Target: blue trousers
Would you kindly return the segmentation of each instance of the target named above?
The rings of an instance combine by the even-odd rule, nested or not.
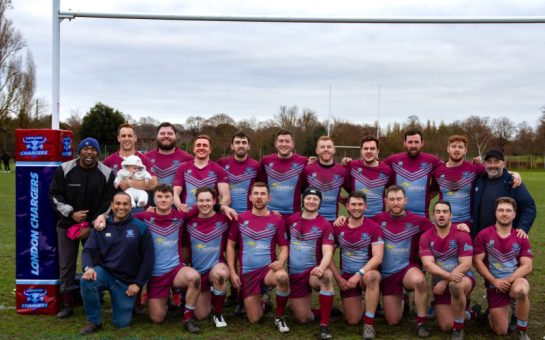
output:
[[[102,325],[102,317],[100,301],[100,291],[107,290],[110,292],[112,308],[112,323],[119,328],[127,327],[132,319],[132,311],[136,300],[136,296],[130,297],[126,295],[128,285],[116,279],[100,266],[94,267],[96,274],[96,280],[89,280],[81,279],[80,283],[81,293],[84,304],[85,311],[88,321],[96,325]]]

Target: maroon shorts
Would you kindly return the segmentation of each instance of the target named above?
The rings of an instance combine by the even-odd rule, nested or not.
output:
[[[201,292],[210,292],[211,286],[209,279],[210,270],[200,275],[201,285]]]
[[[170,294],[170,290],[173,285],[174,280],[179,271],[184,267],[183,262],[176,267],[170,271],[159,276],[152,276],[148,282],[147,289],[147,293],[148,299],[167,298]]]
[[[355,297],[357,296],[361,298],[363,290],[360,285],[359,282],[358,284],[355,288],[344,290],[340,290],[340,294],[342,299],[346,298]],[[353,275],[354,274],[345,273],[340,275],[346,280],[350,279]]]
[[[398,272],[391,275],[387,277],[382,277],[380,285],[381,292],[383,296],[390,295],[402,295],[403,291],[403,285],[402,281],[408,271],[412,268],[420,268],[415,264],[411,264],[406,267]]]
[[[447,287],[443,293],[444,294],[438,295],[434,294],[434,298],[436,306],[437,305],[450,305],[451,303],[451,295],[448,286]],[[473,289],[474,288],[476,283],[475,278],[471,276],[466,276],[470,279],[471,283],[471,287],[470,294]]]
[[[505,293],[500,292],[495,288],[488,288],[488,285],[487,287],[487,295],[488,307],[489,309],[503,307],[507,305],[510,305],[510,299],[509,292]]]
[[[255,295],[261,294],[264,287],[265,287],[264,280],[270,270],[271,269],[267,266],[261,268],[247,273],[243,273],[240,277],[242,286],[242,298],[244,299],[250,296]]]
[[[312,290],[309,283],[310,276],[310,272],[311,272],[313,268],[311,268],[301,273],[293,274],[289,274],[290,289],[291,291],[290,298],[300,298],[308,296],[312,293]]]

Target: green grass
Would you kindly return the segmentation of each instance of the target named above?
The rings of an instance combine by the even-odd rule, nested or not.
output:
[[[51,316],[24,316],[16,314],[14,309],[15,297],[13,292],[15,282],[15,174],[0,174],[0,249],[0,338],[14,339],[47,338],[72,338],[77,336],[79,330],[86,322],[82,307],[78,306],[73,317],[63,321]],[[531,171],[521,171],[522,177],[532,194],[538,207],[538,217],[530,234],[534,255],[534,270],[529,278],[531,285],[531,308],[529,324],[529,336],[535,339],[543,337],[545,333],[545,286],[544,282],[545,262],[545,229],[544,225],[545,199],[545,172]],[[171,314],[163,325],[153,325],[146,316],[136,316],[130,328],[119,330],[108,324],[112,314],[105,312],[105,328],[93,338],[162,339],[189,338],[188,334],[180,327],[180,314]],[[273,326],[273,320],[271,316],[265,318],[260,324],[250,325],[246,320],[232,316],[232,309],[228,309],[225,314],[228,325],[227,329],[216,330],[209,321],[201,321],[202,336],[192,338],[213,339],[263,339],[280,338],[279,334]],[[414,316],[409,321],[395,327],[389,327],[380,319],[376,320],[376,330],[380,338],[412,339],[414,327]],[[331,330],[335,338],[361,339],[361,328],[347,326],[341,317],[332,318]],[[296,324],[289,313],[287,321],[292,331],[283,338],[292,339],[300,339],[315,338],[318,330],[317,324],[300,326]],[[466,330],[467,339],[487,339],[492,337],[485,324],[468,323]],[[482,279],[471,296],[472,301],[486,305],[483,295]],[[449,334],[441,333],[434,328],[434,339],[448,338]],[[336,305],[340,307],[340,297],[336,294]],[[109,309],[110,304],[106,303],[105,310]]]

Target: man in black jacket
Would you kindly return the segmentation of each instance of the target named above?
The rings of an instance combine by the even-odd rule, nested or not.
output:
[[[57,169],[52,182],[49,195],[53,206],[58,215],[57,231],[60,275],[61,309],[57,316],[61,318],[65,318],[73,314],[74,290],[78,288],[75,276],[80,239],[74,240],[68,237],[66,233],[71,226],[85,222],[91,222],[100,214],[105,213],[108,209],[115,190],[113,184],[115,177],[112,170],[97,160],[100,149],[98,141],[93,138],[86,138],[81,141],[78,147],[79,158],[64,163]]]
[[[131,208],[131,200],[129,195],[124,192],[119,192],[114,197],[111,204],[112,216],[108,218],[105,229],[101,231],[92,230],[82,252],[83,275],[81,281],[81,292],[87,317],[89,323],[80,331],[80,335],[85,335],[98,331],[102,326],[102,319],[100,309],[100,291],[106,289],[110,292],[112,307],[112,323],[119,328],[127,327],[132,319],[132,310],[138,294],[151,276],[154,262],[154,253],[153,240],[150,232],[145,223],[136,219],[130,214]]]

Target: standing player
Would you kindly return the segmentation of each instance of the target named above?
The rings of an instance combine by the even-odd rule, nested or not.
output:
[[[157,128],[157,135],[156,137],[157,149],[152,150],[145,154],[145,155],[150,161],[153,164],[152,169],[155,173],[157,175],[158,183],[172,185],[176,171],[182,163],[193,160],[193,157],[184,151],[176,147],[177,133],[175,126],[167,122],[162,122]]]
[[[259,162],[249,157],[250,143],[249,137],[243,132],[238,132],[232,137],[231,148],[233,155],[219,159],[218,164],[222,166],[227,174],[231,198],[231,206],[238,214],[251,209],[251,203],[249,199],[249,192],[256,179],[260,166]]]
[[[391,167],[395,175],[393,183],[404,188],[408,201],[406,209],[421,216],[429,217],[429,213],[428,209],[430,201],[430,184],[433,170],[442,164],[441,160],[435,156],[421,151],[424,145],[424,141],[421,131],[417,129],[410,129],[405,132],[404,139],[404,145],[406,152],[394,154],[383,161]]]
[[[153,165],[148,158],[136,150],[137,136],[134,127],[130,124],[122,124],[118,129],[118,134],[117,139],[121,148],[118,151],[113,153],[106,158],[103,163],[112,169],[116,176],[117,172],[122,169],[121,162],[129,156],[134,155],[138,156],[146,167],[146,170],[149,171],[152,176],[152,180],[146,185],[144,181],[126,180],[121,181],[119,187],[124,191],[130,187],[143,190],[150,191],[157,185],[157,177],[153,169]]]
[[[451,206],[449,202],[444,200],[440,200],[435,203],[432,211],[436,227],[428,230],[420,237],[419,246],[419,253],[425,270],[433,276],[433,290],[438,325],[440,330],[445,331],[452,330],[452,339],[464,339],[464,321],[477,318],[475,312],[465,311],[468,297],[475,284],[475,279],[471,270],[473,249],[470,234],[458,230],[451,224]]]
[[[220,203],[228,206],[230,202],[229,183],[228,185],[227,175],[222,167],[209,159],[212,151],[210,137],[206,135],[200,135],[195,138],[193,145],[193,151],[196,158],[191,162],[183,163],[178,169],[174,177],[174,205],[179,210],[190,208],[196,203],[195,195],[197,188],[204,187],[212,187],[216,189],[221,197]]]
[[[361,160],[353,160],[348,163],[348,168],[349,174],[347,186],[350,192],[360,191],[366,194],[366,202],[365,217],[372,217],[384,211],[384,192],[392,177],[392,169],[383,162],[378,160],[379,150],[379,139],[368,135],[361,140]]]
[[[297,154],[293,152],[295,145],[292,132],[282,129],[276,133],[275,140],[275,147],[278,153],[264,156],[261,161],[261,173],[260,177],[267,185],[270,191],[270,198],[269,209],[280,213],[285,216],[300,211],[301,199],[301,191],[303,179],[302,173],[309,160],[305,157]]]
[[[330,266],[341,292],[342,301],[344,313],[349,324],[353,325],[358,324],[362,317],[362,290],[365,290],[365,307],[363,335],[363,339],[373,339],[376,335],[373,325],[376,311],[380,296],[380,284],[381,276],[378,270],[383,260],[384,250],[384,243],[380,226],[369,218],[365,218],[364,214],[367,206],[365,193],[357,190],[349,195],[346,207],[349,216],[344,225],[335,229],[335,237],[336,243],[340,250],[340,273],[337,269],[333,261]]]
[[[217,193],[214,188],[204,187],[196,190],[198,216],[188,221],[184,230],[182,249],[183,258],[185,263],[190,263],[192,267],[199,272],[201,279],[200,293],[195,310],[196,317],[200,320],[207,318],[213,307],[214,313],[212,319],[216,327],[219,328],[227,326],[222,313],[229,272],[225,260],[224,254],[229,228],[227,216],[214,212],[214,206],[217,202]]]
[[[308,187],[315,188],[321,191],[322,195],[322,200],[319,214],[332,223],[337,218],[338,210],[338,203],[341,190],[347,176],[347,172],[346,168],[334,162],[335,148],[333,140],[327,136],[322,136],[317,140],[316,153],[319,159],[312,164],[306,166],[303,173],[304,187]]]
[[[475,240],[475,246],[473,264],[478,272],[484,277],[487,290],[487,297],[490,316],[489,322],[493,332],[498,335],[505,335],[508,331],[510,298],[515,300],[516,327],[518,334],[518,339],[530,339],[526,333],[528,326],[528,319],[530,307],[529,294],[530,287],[529,283],[525,277],[532,272],[532,253],[529,240],[518,236],[513,224],[516,215],[517,207],[516,201],[509,197],[501,197],[496,200],[496,223],[480,231]]]
[[[402,187],[394,185],[386,189],[385,198],[388,212],[384,212],[378,215],[374,219],[381,227],[384,238],[385,246],[384,257],[381,266],[381,290],[383,297],[385,319],[390,326],[399,323],[402,317],[402,311],[409,306],[404,306],[408,301],[402,299],[403,288],[415,291],[414,298],[417,316],[417,325],[416,332],[419,337],[428,337],[430,333],[426,324],[426,308],[428,296],[428,286],[424,275],[418,264],[418,241],[421,234],[427,230],[433,227],[432,223],[426,218],[406,210],[408,200]]]
[[[251,189],[250,199],[252,203],[252,210],[239,214],[237,223],[233,223],[230,229],[226,252],[230,275],[231,284],[237,289],[241,289],[247,315],[250,322],[255,323],[259,321],[263,314],[261,295],[263,287],[276,286],[276,311],[275,324],[281,333],[290,332],[284,318],[284,312],[290,292],[289,278],[287,273],[283,268],[288,258],[288,242],[286,237],[285,226],[283,218],[274,214],[266,207],[270,200],[269,192],[265,183],[256,182]],[[238,260],[241,274],[237,273],[235,265],[235,248],[237,244],[239,248]],[[277,245],[281,248],[277,259],[276,250]]]
[[[331,224],[318,213],[322,199],[321,192],[315,189],[309,188],[303,192],[303,210],[287,218],[286,223],[289,230],[290,239],[289,254],[289,276],[291,291],[291,306],[297,320],[302,323],[312,322],[316,316],[320,318],[320,339],[330,339],[329,324],[334,295],[333,276],[329,267],[333,253],[334,238]],[[320,292],[319,298],[320,310],[311,310],[312,302],[311,295],[313,289]]]

